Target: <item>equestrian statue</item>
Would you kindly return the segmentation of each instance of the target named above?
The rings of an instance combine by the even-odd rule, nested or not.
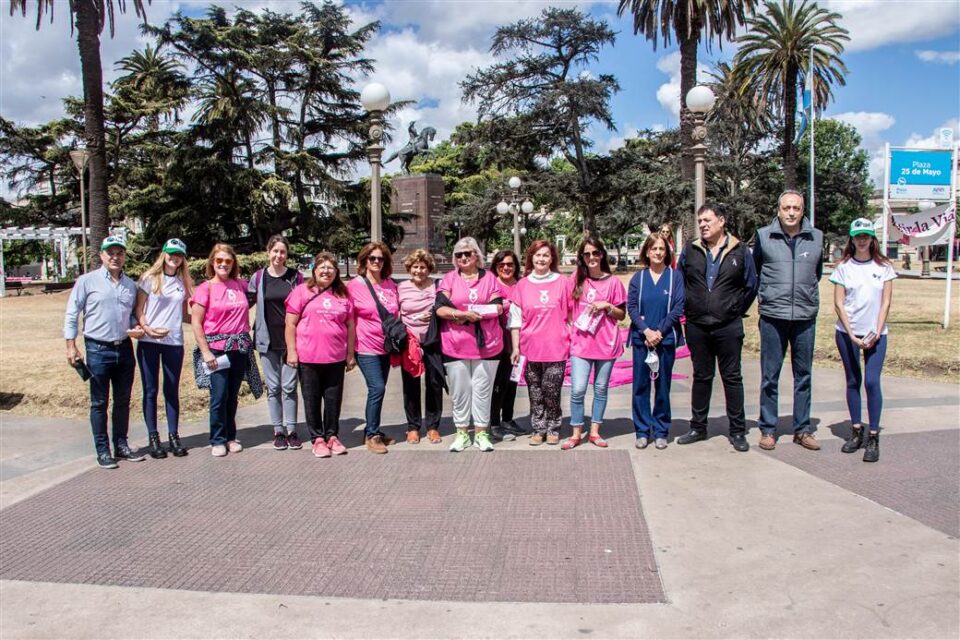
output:
[[[436,130],[432,127],[425,127],[418,133],[415,127],[415,121],[412,121],[408,127],[410,139],[408,143],[385,160],[384,165],[397,158],[401,159],[400,160],[402,171],[408,175],[410,172],[410,165],[417,156],[425,154],[429,149],[429,142],[433,141],[436,135]]]

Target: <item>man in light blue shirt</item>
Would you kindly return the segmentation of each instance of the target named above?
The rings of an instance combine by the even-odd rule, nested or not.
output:
[[[100,256],[103,267],[78,277],[69,297],[64,318],[64,332],[68,364],[78,368],[85,366],[90,374],[90,391],[91,397],[90,418],[99,467],[107,469],[117,468],[117,458],[132,461],[143,461],[143,457],[130,448],[127,439],[129,420],[129,407],[135,367],[131,338],[139,338],[142,334],[133,316],[137,293],[136,283],[122,272],[126,254],[126,244],[120,236],[108,236],[102,243]],[[111,452],[107,428],[107,408],[111,388],[113,393],[113,405],[111,415],[113,430],[113,456]],[[85,364],[76,344],[79,318],[83,314],[83,336],[87,359]]]

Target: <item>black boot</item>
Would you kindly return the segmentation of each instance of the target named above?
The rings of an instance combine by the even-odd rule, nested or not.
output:
[[[182,457],[188,455],[188,450],[182,446],[178,432],[169,433],[169,447],[172,454],[176,457]]]
[[[875,432],[870,432],[868,436],[863,457],[863,462],[877,462],[880,456],[879,447],[879,433]]]
[[[151,433],[149,436],[149,454],[151,458],[158,459],[166,458],[167,454],[163,446],[157,433]]]
[[[863,447],[863,428],[853,427],[850,438],[843,444],[841,451],[844,453],[852,453]]]

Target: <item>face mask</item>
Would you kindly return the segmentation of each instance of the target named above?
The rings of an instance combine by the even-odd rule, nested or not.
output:
[[[645,363],[651,371],[650,376],[653,381],[659,376],[659,365],[660,363],[659,358],[655,350],[648,349],[648,353],[645,359]]]

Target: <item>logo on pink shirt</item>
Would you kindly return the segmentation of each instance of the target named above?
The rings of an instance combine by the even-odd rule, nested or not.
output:
[[[549,302],[549,291],[547,290],[541,290],[539,295],[539,299],[540,303],[544,304],[548,304]]]

